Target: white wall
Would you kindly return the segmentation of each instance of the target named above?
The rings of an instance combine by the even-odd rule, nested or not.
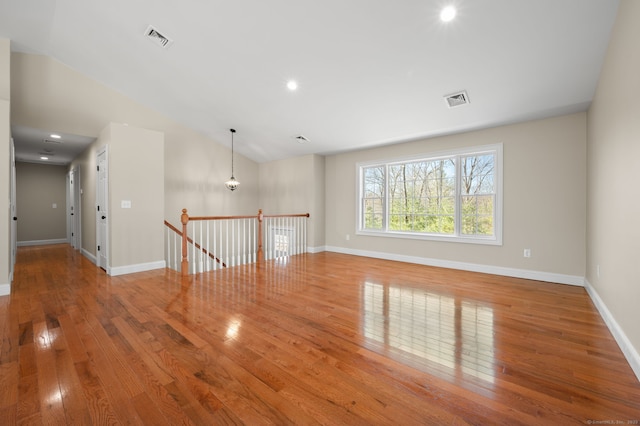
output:
[[[640,38],[640,2],[633,0],[623,0],[620,4],[617,18],[594,100],[588,114],[588,173],[587,276],[588,285],[609,325],[639,378],[640,374],[640,268],[639,264],[640,248],[640,201],[638,186],[640,167],[640,67],[640,50],[637,45]]]
[[[582,285],[585,269],[586,176],[586,112],[570,115],[448,136],[329,156],[326,160],[326,243],[331,250],[401,259],[406,258],[422,263],[463,268]],[[440,242],[356,235],[356,162],[430,153],[455,148],[494,144],[503,142],[504,156],[504,221],[502,246]],[[532,258],[523,258],[523,248],[531,248]]]

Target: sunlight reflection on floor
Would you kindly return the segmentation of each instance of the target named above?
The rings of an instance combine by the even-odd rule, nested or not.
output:
[[[363,332],[365,337],[441,365],[484,380],[490,383],[494,383],[494,366],[493,309],[473,302],[416,288],[384,285],[365,281],[363,289],[363,305],[364,309]]]

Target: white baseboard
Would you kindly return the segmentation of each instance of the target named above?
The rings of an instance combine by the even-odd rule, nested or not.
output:
[[[11,291],[11,284],[0,284],[0,296],[5,296],[10,295]]]
[[[46,245],[61,244],[70,242],[66,238],[64,239],[58,239],[42,240],[22,241],[18,241],[16,245],[20,247],[25,246],[31,246]]]
[[[604,321],[615,339],[617,343],[638,379],[640,381],[640,355],[634,347],[605,304],[598,294],[594,287],[590,284],[588,280],[585,280],[585,288]]]
[[[397,261],[439,267],[491,274],[520,278],[549,282],[579,286],[584,286],[584,277],[571,275],[504,267],[446,260],[379,252],[360,250],[331,246],[327,246],[326,251]]]
[[[163,269],[167,266],[165,260],[160,260],[162,261],[157,261],[139,264],[130,265],[115,267],[108,267],[107,270],[108,275],[115,276],[128,274],[132,273],[141,272],[158,269]]]
[[[307,247],[307,252],[310,253],[318,253],[322,252],[327,251],[327,250],[326,246],[320,246],[318,247]]]
[[[97,264],[97,260],[95,256],[84,248],[82,248],[81,251],[82,255],[83,255],[91,261],[94,265]]]

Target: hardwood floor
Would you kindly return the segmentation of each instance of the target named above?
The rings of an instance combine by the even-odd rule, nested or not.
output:
[[[148,424],[152,425],[271,424],[508,424],[640,424],[640,385],[583,288],[326,253],[299,255],[285,261],[235,267],[182,280],[176,272],[161,270],[111,278],[67,245],[20,248],[11,296],[0,297],[0,424]]]

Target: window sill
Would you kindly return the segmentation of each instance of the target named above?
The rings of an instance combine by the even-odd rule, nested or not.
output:
[[[391,238],[408,239],[457,243],[474,244],[502,246],[502,239],[495,236],[487,237],[465,237],[450,235],[422,234],[409,232],[393,231],[389,231],[357,230],[356,235]]]

